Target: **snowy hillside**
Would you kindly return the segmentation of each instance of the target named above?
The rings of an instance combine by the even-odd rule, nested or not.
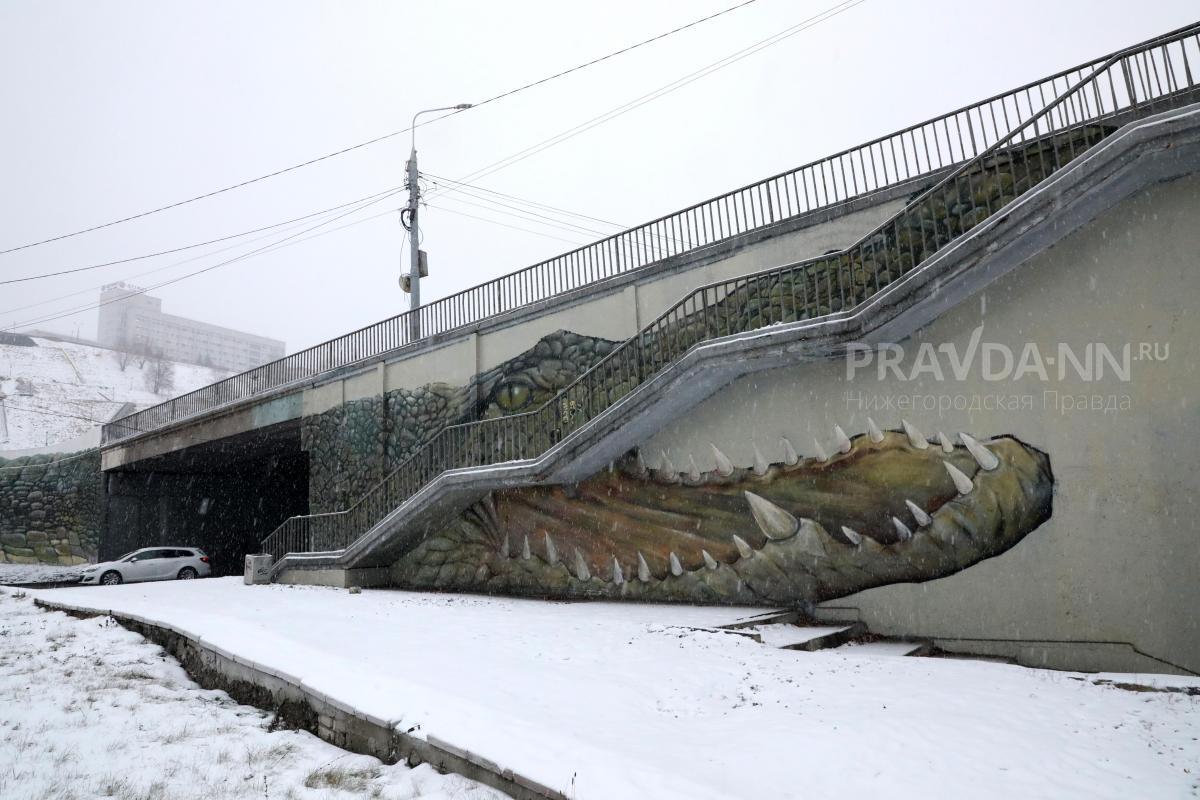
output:
[[[34,337],[35,347],[0,344],[0,391],[6,395],[7,439],[0,425],[0,456],[12,455],[12,451],[63,444],[65,450],[86,446],[86,436],[97,428],[95,420],[108,421],[127,402],[143,408],[219,380],[228,375],[227,371],[189,364],[170,363],[169,369],[159,371],[158,392],[154,391],[156,367],[151,360],[135,356],[130,357],[109,349]],[[163,371],[171,374],[171,381],[161,379]]]

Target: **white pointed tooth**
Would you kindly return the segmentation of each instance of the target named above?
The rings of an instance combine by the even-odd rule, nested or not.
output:
[[[509,535],[506,533],[500,549],[501,556],[505,558],[509,558],[511,553]]]
[[[684,570],[677,556],[673,551],[669,555],[670,572],[677,577],[682,575]]]
[[[855,546],[859,546],[862,542],[863,536],[853,529],[847,526],[841,526],[841,531],[850,542]]]
[[[781,438],[780,441],[784,456],[783,458],[784,462],[787,466],[795,466],[799,461],[799,456],[790,442],[787,438]]]
[[[527,534],[524,538],[521,556],[523,560],[529,560],[531,557],[531,551]]]
[[[946,461],[943,464],[953,481],[958,492],[962,495],[968,494],[973,490],[974,486],[970,478],[950,462]]]
[[[897,517],[893,516],[891,519],[900,541],[906,541],[912,538],[913,534],[906,524]]]
[[[575,570],[578,579],[584,581],[590,580],[591,577],[589,569],[582,553],[577,547],[575,550]]]
[[[548,564],[553,565],[557,563],[558,559],[557,550],[548,531],[545,535],[545,539],[546,559]]]
[[[702,478],[701,473],[696,464],[694,457],[689,454],[689,469],[687,473],[688,479],[693,482],[700,482]]]
[[[702,557],[707,568],[711,570],[716,570],[718,567],[718,563],[707,550],[702,549]]]
[[[954,452],[954,446],[950,438],[943,432],[939,430],[938,435],[940,444],[943,452],[949,454]]]
[[[905,502],[917,523],[921,527],[925,527],[932,523],[931,517],[925,510],[910,500],[905,499]]]
[[[868,417],[867,419],[869,436],[872,441],[876,443],[882,442],[884,438],[884,434],[883,433],[872,419]]]
[[[713,453],[716,466],[716,472],[723,477],[731,475],[734,469],[733,465],[726,455],[714,444],[709,443]]]
[[[799,527],[799,520],[786,510],[763,497],[748,491],[743,491],[750,505],[752,514],[761,531],[771,540],[782,540],[790,538],[795,535]]]
[[[843,453],[849,453],[852,448],[852,442],[840,426],[835,424],[834,427],[834,434],[838,449]]]
[[[994,470],[999,466],[1000,462],[999,458],[985,446],[966,433],[959,432],[960,439],[982,469],[986,471],[990,471]]]
[[[828,461],[829,457],[819,441],[814,438],[814,451],[817,459],[823,462]]]
[[[738,551],[742,558],[750,558],[754,553],[752,547],[743,539],[736,534],[731,537]]]
[[[645,477],[649,472],[644,458],[640,449],[635,451],[635,462],[634,466],[635,472],[639,477]]]
[[[760,477],[766,475],[769,465],[767,461],[761,452],[756,443],[753,446],[753,456],[754,454],[753,470],[754,474]]]
[[[666,476],[673,476],[677,474],[674,466],[667,455],[666,451],[661,451],[661,456],[658,471]]]
[[[914,426],[906,420],[902,420],[902,425],[912,447],[923,450],[928,448],[928,442],[922,433]]]
[[[644,583],[648,583],[652,577],[647,563],[639,550],[637,554],[637,571],[638,579]]]
[[[619,585],[624,583],[624,576],[620,565],[615,556],[612,559],[612,578],[613,582]]]

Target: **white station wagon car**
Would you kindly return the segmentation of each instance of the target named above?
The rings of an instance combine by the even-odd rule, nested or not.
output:
[[[85,569],[80,582],[84,584],[116,585],[126,582],[135,582],[178,579],[186,580],[209,576],[211,572],[210,559],[204,551],[198,548],[154,547],[136,550],[112,561],[96,564]]]

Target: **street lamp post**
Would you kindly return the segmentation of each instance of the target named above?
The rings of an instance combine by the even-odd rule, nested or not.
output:
[[[471,108],[472,104],[465,103],[452,106],[428,109],[419,111],[413,116],[411,129],[412,139],[410,158],[407,164],[407,187],[409,192],[407,228],[409,232],[410,250],[410,266],[407,284],[402,276],[400,286],[410,293],[410,319],[409,323],[410,341],[417,341],[421,336],[421,329],[418,311],[420,304],[419,282],[421,275],[421,262],[423,253],[419,249],[418,207],[420,194],[418,177],[417,154],[415,147],[415,130],[418,117],[424,114],[440,111],[465,110]]]

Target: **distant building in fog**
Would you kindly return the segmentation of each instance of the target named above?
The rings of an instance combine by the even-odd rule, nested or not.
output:
[[[286,353],[284,342],[198,321],[163,313],[161,299],[146,295],[142,288],[123,283],[117,283],[103,286],[100,296],[98,340],[101,345],[114,349],[161,353],[166,359],[238,371],[243,371],[281,357]]]

